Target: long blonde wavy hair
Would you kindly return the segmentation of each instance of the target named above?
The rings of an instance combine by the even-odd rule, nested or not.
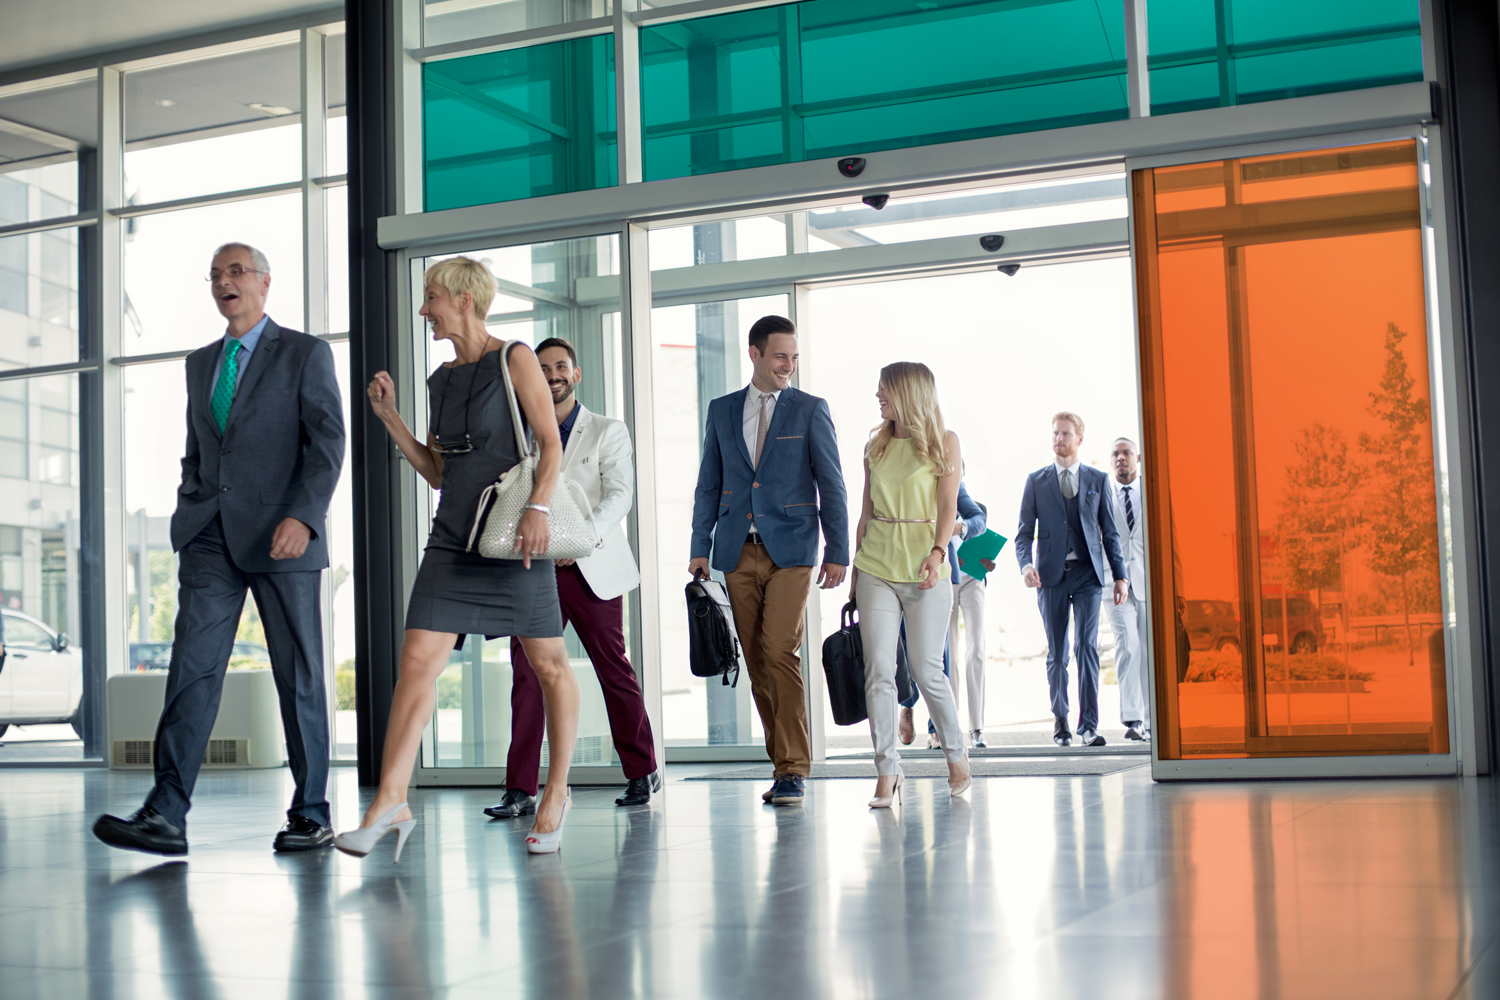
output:
[[[933,373],[925,364],[914,362],[896,362],[882,368],[878,386],[895,411],[896,421],[884,420],[872,430],[866,453],[868,460],[877,461],[883,457],[898,423],[910,432],[913,448],[921,459],[930,464],[939,477],[949,474],[952,470],[944,448],[946,428],[938,401]]]

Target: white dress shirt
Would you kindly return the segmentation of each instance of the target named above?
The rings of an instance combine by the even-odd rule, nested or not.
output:
[[[762,391],[752,384],[748,387],[742,420],[742,429],[752,463],[756,458],[756,443],[758,432]],[[768,427],[772,419],[781,390],[777,390],[770,393],[773,398],[767,410],[766,417]]]

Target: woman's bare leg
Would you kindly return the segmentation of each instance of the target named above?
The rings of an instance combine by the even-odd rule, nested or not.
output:
[[[545,790],[538,806],[533,831],[540,833],[549,833],[555,831],[562,815],[567,792],[567,778],[579,723],[580,692],[568,658],[563,639],[559,638],[520,638],[521,643],[542,687],[549,752],[549,767]]]
[[[409,628],[405,633],[401,654],[400,669],[387,725],[380,786],[361,823],[362,827],[369,827],[396,806],[407,800],[408,787],[423,732],[433,715],[435,696],[435,680],[447,664],[457,638],[456,634]],[[396,817],[397,821],[411,817],[407,814]]]

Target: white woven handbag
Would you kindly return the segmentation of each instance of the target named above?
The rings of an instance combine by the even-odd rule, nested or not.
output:
[[[508,365],[509,343],[501,347],[504,383],[521,460],[481,494],[476,510],[468,544],[468,551],[476,550],[483,558],[521,560],[527,553],[515,549],[516,531],[534,491],[539,447],[534,441],[528,445]],[[583,487],[560,474],[547,517],[550,532],[548,549],[540,559],[580,559],[592,554],[602,543]]]

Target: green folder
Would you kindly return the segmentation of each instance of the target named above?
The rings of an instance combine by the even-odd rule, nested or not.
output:
[[[986,530],[982,535],[966,540],[957,550],[963,572],[981,581],[985,580],[988,572],[980,560],[987,559],[994,562],[1008,539],[992,530]]]

